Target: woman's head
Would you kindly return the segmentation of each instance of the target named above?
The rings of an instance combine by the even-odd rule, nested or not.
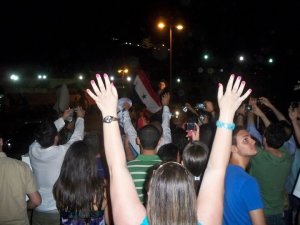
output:
[[[62,165],[60,174],[58,179],[54,185],[53,192],[54,196],[56,200],[58,209],[61,209],[89,211],[92,203],[96,199],[95,205],[101,207],[104,194],[104,181],[97,176],[96,162],[96,158],[94,152],[82,141],[77,141],[72,144],[68,150],[66,154]]]
[[[194,188],[194,179],[191,173],[179,163],[173,162],[167,162],[154,171],[152,178],[151,178],[148,195],[147,212],[150,223],[152,225],[191,224],[197,224],[196,207],[196,194]],[[183,206],[189,206],[187,207],[181,207]]]
[[[194,182],[196,193],[198,193],[200,186],[200,176],[203,174],[206,167],[209,153],[208,147],[204,144],[202,142],[196,141],[195,141],[188,143],[184,150],[182,156],[182,162],[184,166],[185,167],[191,172],[194,177]]]

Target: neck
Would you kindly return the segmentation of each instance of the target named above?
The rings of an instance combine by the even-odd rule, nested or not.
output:
[[[245,170],[248,165],[250,161],[250,157],[240,156],[232,156],[230,159],[230,164],[236,165],[241,167]]]
[[[281,152],[277,149],[267,146],[266,145],[265,150],[278,157],[281,157],[282,156],[282,152]]]
[[[141,153],[144,155],[156,155],[156,150],[154,149],[142,149]]]

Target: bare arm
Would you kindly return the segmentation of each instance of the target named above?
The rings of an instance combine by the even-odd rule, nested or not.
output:
[[[42,199],[40,193],[37,191],[29,194],[27,194],[27,195],[29,199],[27,202],[27,209],[33,209],[40,205],[42,201]]]
[[[114,222],[116,225],[120,224],[125,225],[129,224],[132,225],[139,225],[145,216],[146,214],[145,209],[139,199],[133,182],[130,174],[127,168],[126,160],[123,146],[120,134],[118,122],[113,120],[111,123],[104,123],[103,128],[105,152],[110,175],[110,190]],[[110,116],[117,117],[117,104],[118,96],[117,91],[113,84],[110,83],[108,76],[104,73],[103,78],[106,86],[98,73],[96,76],[97,84],[92,79],[91,83],[94,93],[91,90],[87,89],[87,93],[92,97],[101,111],[103,117]]]
[[[297,111],[290,108],[289,109],[289,116],[291,120],[292,125],[294,129],[294,136],[296,139],[299,145],[300,145],[300,123],[297,119],[297,117],[300,117],[300,116]]]
[[[198,221],[206,225],[213,225],[222,224],[223,212],[224,181],[226,169],[229,159],[232,134],[232,130],[222,127],[218,127],[216,131],[211,153],[201,186],[197,201],[197,211]],[[225,93],[223,95],[223,85],[219,83],[218,96],[218,101],[220,109],[220,115],[219,120],[225,123],[233,123],[234,114],[237,109],[245,98],[252,92],[249,89],[243,96],[242,93],[246,82],[241,82],[241,78],[239,76],[234,83],[234,75],[232,75],[228,81]]]
[[[265,105],[272,110],[276,117],[279,121],[284,120],[288,121],[287,120],[286,117],[270,102],[271,101],[268,101],[270,100],[265,97],[260,97],[259,100],[261,103]]]
[[[251,219],[253,225],[266,225],[265,216],[263,210],[264,209],[256,209],[258,210],[254,210],[250,211],[250,215]]]

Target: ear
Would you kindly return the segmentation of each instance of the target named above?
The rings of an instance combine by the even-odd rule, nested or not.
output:
[[[141,145],[141,143],[139,137],[136,138],[136,143],[137,145]]]
[[[231,148],[231,153],[237,153],[239,151],[236,145],[232,145]]]
[[[59,140],[59,136],[57,134],[54,139],[54,145],[58,145]]]

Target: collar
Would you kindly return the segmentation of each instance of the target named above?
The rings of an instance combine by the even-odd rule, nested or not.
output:
[[[5,153],[4,152],[0,152],[0,157],[2,158],[3,157],[7,157]]]

